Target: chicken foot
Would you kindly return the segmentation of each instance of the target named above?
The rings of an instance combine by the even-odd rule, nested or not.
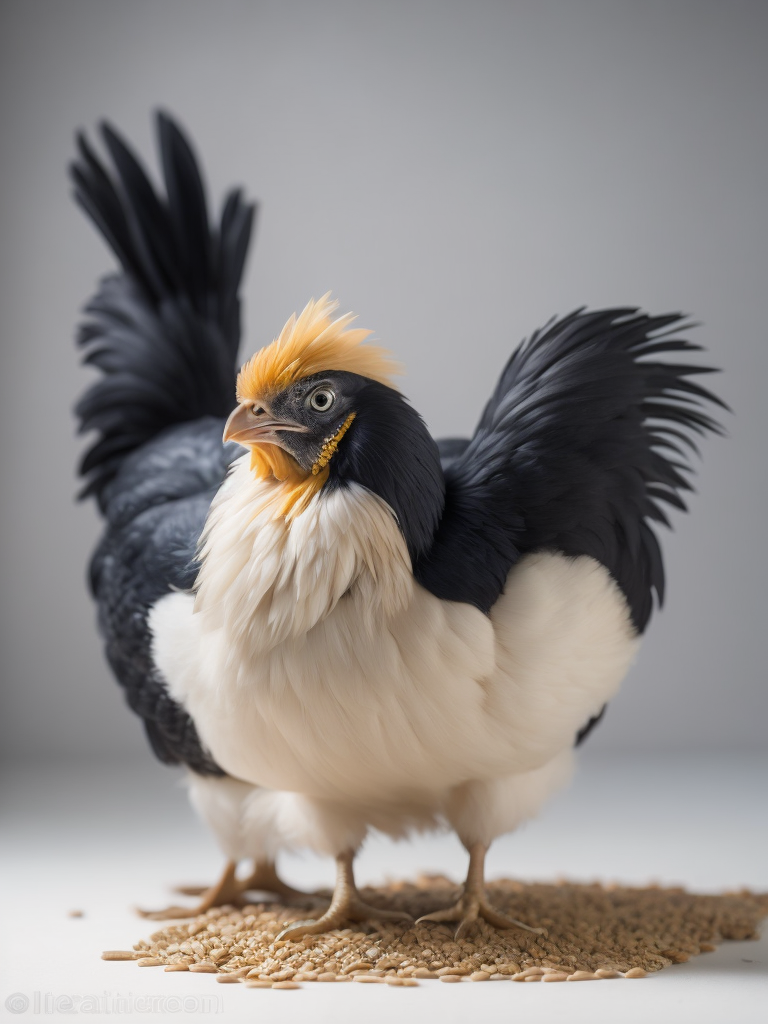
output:
[[[282,881],[277,872],[275,864],[271,859],[255,860],[252,872],[237,883],[242,893],[251,892],[262,892],[275,894],[288,899],[305,900],[314,897],[314,894],[304,892],[293,887]],[[210,887],[202,886],[176,886],[173,891],[183,895],[194,896],[201,896],[209,891]]]
[[[237,861],[229,860],[218,882],[202,891],[200,900],[196,906],[188,907],[172,905],[159,910],[152,911],[140,909],[139,913],[144,917],[153,920],[188,918],[204,913],[212,907],[242,902],[242,884],[236,877]],[[187,891],[191,893],[191,887]]]
[[[353,868],[354,852],[350,850],[341,854],[336,858],[337,870],[337,878],[332,900],[328,910],[320,917],[314,920],[304,920],[293,923],[281,931],[277,937],[278,940],[293,940],[307,934],[322,934],[340,927],[346,923],[373,920],[382,921],[393,920],[412,921],[411,916],[403,912],[383,910],[366,903],[361,899],[354,880]]]
[[[245,894],[250,891],[268,892],[287,899],[311,899],[311,895],[295,889],[285,883],[279,878],[273,860],[259,860],[255,862],[252,873],[242,881],[236,877],[237,861],[229,860],[226,865],[221,877],[215,884],[209,887],[179,887],[176,891],[188,895],[200,896],[199,902],[191,907],[172,905],[162,909],[153,911],[139,910],[140,915],[155,920],[189,918],[204,913],[213,907],[230,904],[235,905],[244,905],[247,901]]]
[[[452,906],[420,917],[417,922],[459,922],[455,934],[456,940],[464,938],[472,929],[480,917],[497,929],[517,928],[538,934],[546,934],[544,929],[531,927],[494,909],[488,901],[485,893],[484,878],[484,870],[487,847],[481,843],[475,843],[468,847],[470,858],[467,876],[462,893],[456,903]]]

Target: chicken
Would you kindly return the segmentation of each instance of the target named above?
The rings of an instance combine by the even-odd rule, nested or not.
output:
[[[159,196],[128,148],[110,127],[102,132],[117,175],[111,177],[83,138],[73,171],[77,197],[120,259],[121,272],[102,281],[80,335],[88,361],[104,372],[77,407],[83,429],[99,433],[81,468],[107,523],[90,574],[109,661],[160,760],[188,766],[192,800],[229,858],[224,877],[197,908],[236,899],[245,883],[281,889],[273,864],[280,850],[304,846],[337,859],[337,881],[331,904],[319,917],[288,926],[282,938],[327,931],[350,921],[398,916],[365,904],[354,885],[353,858],[371,827],[395,836],[449,824],[470,854],[467,878],[457,904],[426,919],[457,922],[461,936],[481,917],[497,928],[531,927],[496,912],[484,893],[484,860],[491,842],[532,816],[571,776],[574,746],[594,727],[625,676],[664,584],[663,562],[651,522],[667,522],[662,504],[683,508],[690,434],[720,430],[704,407],[723,403],[691,378],[706,368],[657,358],[699,348],[680,337],[681,315],[650,316],[633,309],[582,310],[552,321],[514,351],[471,439],[436,442],[392,380],[399,367],[327,296],[312,301],[236,373],[239,326],[238,291],[254,213],[237,192],[229,194],[218,227],[210,228],[204,189],[190,145],[169,117],[158,117],[166,197]],[[234,865],[246,857],[258,864],[254,878],[239,884]]]

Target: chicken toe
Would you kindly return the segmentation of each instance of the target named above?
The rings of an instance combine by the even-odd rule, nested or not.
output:
[[[455,937],[457,941],[467,936],[480,918],[499,929],[517,928],[538,934],[546,934],[544,929],[532,927],[518,920],[501,913],[493,908],[485,895],[484,880],[484,865],[487,848],[480,842],[469,847],[470,861],[466,881],[461,895],[453,906],[424,915],[418,919],[417,923],[428,922],[458,922]]]
[[[347,922],[397,920],[411,922],[412,918],[404,912],[383,910],[366,903],[361,899],[354,881],[353,870],[354,852],[348,851],[337,857],[337,879],[331,904],[326,912],[316,919],[293,922],[277,935],[277,940],[292,940],[308,934],[321,934],[339,928]]]

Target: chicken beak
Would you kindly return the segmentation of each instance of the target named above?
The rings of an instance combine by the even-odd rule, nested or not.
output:
[[[281,444],[276,431],[306,432],[307,428],[295,422],[274,419],[267,409],[259,408],[254,412],[254,402],[243,402],[233,410],[226,422],[223,435],[223,442],[233,441],[245,447],[260,443]]]

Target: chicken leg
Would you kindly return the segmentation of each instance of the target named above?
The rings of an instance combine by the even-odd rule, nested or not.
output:
[[[312,896],[295,889],[283,882],[278,876],[274,862],[269,860],[257,860],[250,875],[241,881],[236,875],[237,860],[229,860],[218,882],[208,888],[200,887],[181,887],[177,890],[183,894],[201,896],[196,906],[188,907],[173,905],[154,911],[139,910],[140,915],[153,920],[188,918],[204,913],[213,907],[229,904],[242,905],[247,902],[245,893],[251,891],[260,891],[272,893],[285,898],[308,899]]]
[[[311,900],[316,898],[316,894],[304,892],[293,887],[282,881],[277,872],[275,862],[267,859],[254,861],[253,871],[241,883],[243,893],[252,891],[272,893],[286,899]]]
[[[187,907],[172,905],[162,909],[152,911],[139,909],[141,916],[154,920],[162,920],[194,917],[205,912],[213,907],[242,902],[242,885],[236,877],[237,862],[229,859],[218,882],[203,891],[197,906]]]
[[[341,927],[345,922],[398,920],[412,921],[411,916],[403,912],[382,910],[366,903],[361,899],[354,880],[353,868],[354,852],[350,850],[341,854],[336,858],[337,868],[337,879],[330,907],[322,916],[314,920],[304,920],[296,922],[283,929],[277,937],[278,940],[290,940],[299,938],[307,934],[321,934]]]
[[[467,876],[462,892],[458,900],[453,906],[422,916],[417,923],[428,921],[440,922],[455,921],[459,922],[455,935],[456,940],[463,938],[469,933],[480,917],[497,929],[517,928],[540,934],[545,934],[544,929],[534,928],[495,910],[489,903],[485,894],[484,879],[484,865],[487,848],[484,844],[477,842],[468,847],[470,859]]]
[[[260,892],[271,893],[287,899],[305,900],[315,898],[316,894],[304,892],[293,887],[282,881],[277,872],[274,861],[265,859],[254,861],[252,872],[242,880],[238,880],[238,885],[242,893],[251,892]],[[202,886],[177,886],[173,890],[183,895],[194,896],[201,896],[208,892],[210,887]]]

